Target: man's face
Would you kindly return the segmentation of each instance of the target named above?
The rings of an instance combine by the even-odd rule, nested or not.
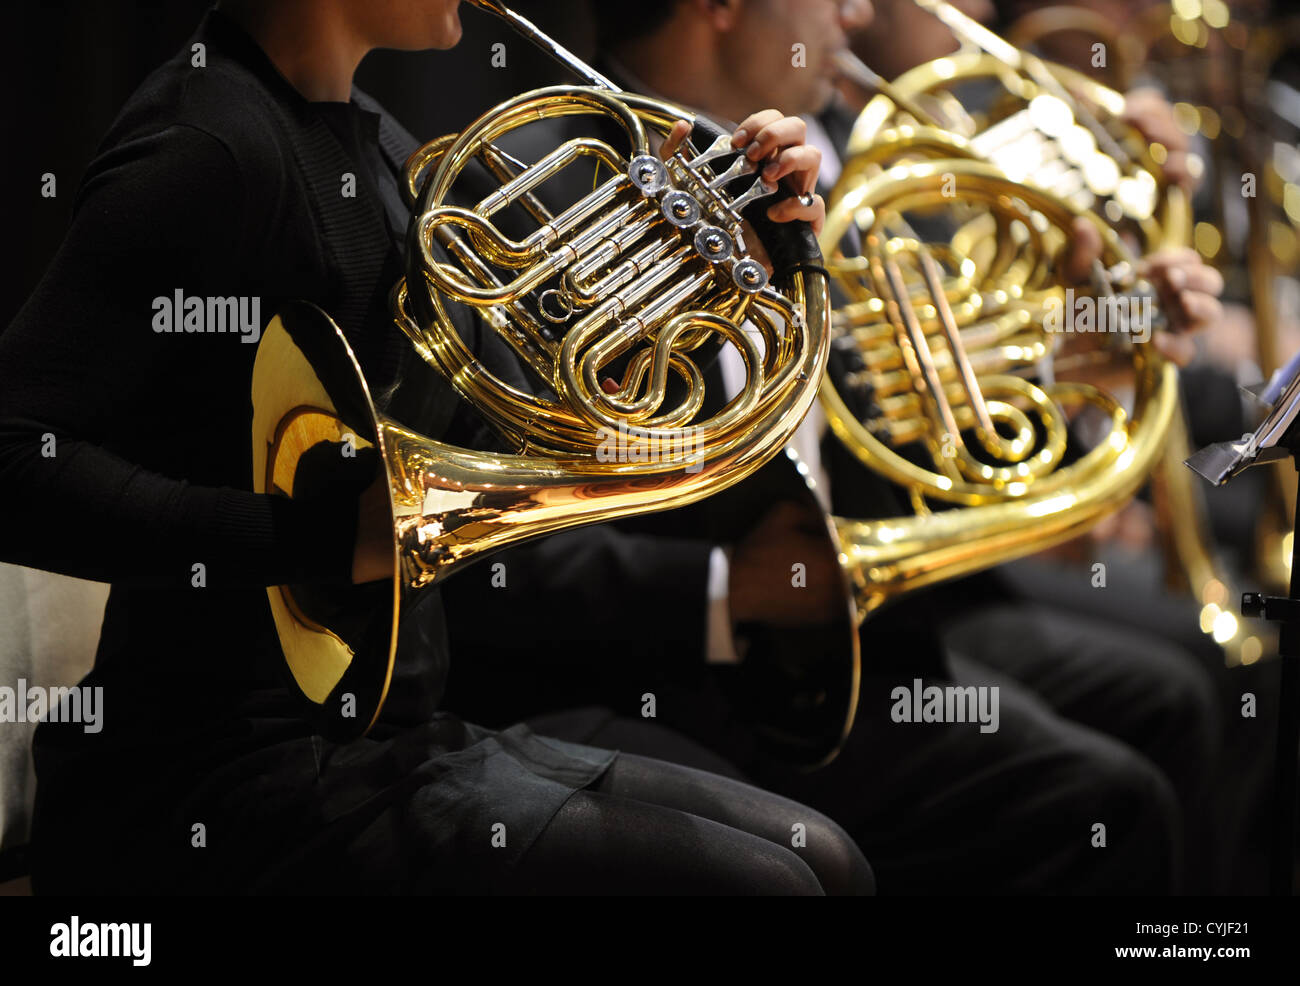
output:
[[[848,45],[841,20],[841,0],[742,0],[735,29],[719,37],[720,53],[724,68],[752,98],[754,107],[771,106],[789,115],[820,112],[834,95],[834,54]]]
[[[453,48],[459,41],[462,31],[459,15],[460,0],[351,0],[351,15],[361,34],[369,40],[374,47],[416,51],[420,50]]]
[[[851,43],[855,53],[873,69],[887,79],[893,79],[914,66],[954,53],[960,44],[949,28],[935,16],[917,6],[910,0],[875,0],[877,16],[868,29],[855,33]],[[995,11],[991,0],[951,0],[952,5],[977,21],[986,22],[992,20]]]

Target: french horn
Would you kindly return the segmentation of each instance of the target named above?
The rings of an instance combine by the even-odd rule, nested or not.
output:
[[[1193,5],[1156,3],[1119,25],[1066,6],[1049,6],[1032,11],[1011,24],[1009,35],[1017,44],[1051,44],[1062,31],[1094,39],[1119,56],[1108,68],[1119,86],[1127,86],[1140,70],[1164,86],[1181,128],[1204,139],[1210,160],[1209,215],[1174,245],[1190,245],[1224,273],[1228,294],[1248,297],[1255,324],[1259,363],[1266,380],[1277,367],[1278,312],[1273,279],[1289,258],[1294,267],[1296,234],[1275,198],[1286,183],[1275,169],[1270,147],[1256,136],[1269,133],[1266,105],[1271,62],[1296,36],[1296,18],[1257,25],[1219,0]],[[1222,646],[1227,665],[1252,663],[1275,648],[1271,631],[1249,633],[1233,611],[1240,593],[1214,547],[1203,495],[1178,466],[1191,451],[1186,423],[1175,423],[1165,462],[1154,477],[1154,490],[1165,528],[1167,584],[1190,591],[1201,605],[1200,628]],[[1274,589],[1285,589],[1289,581],[1295,478],[1288,470],[1270,470],[1255,532],[1251,575]],[[1259,175],[1262,194],[1243,197],[1224,176]],[[1232,235],[1243,226],[1246,235]]]
[[[844,299],[833,315],[832,372],[822,384],[822,400],[831,428],[864,466],[904,490],[915,514],[869,521],[836,517],[843,564],[854,581],[861,620],[902,594],[1028,554],[1074,537],[1128,500],[1144,482],[1161,450],[1177,405],[1176,371],[1159,357],[1137,324],[1122,326],[1102,358],[1126,367],[1132,394],[1131,408],[1098,386],[1055,373],[1053,363],[1066,339],[1050,323],[1053,311],[1062,314],[1073,289],[1060,272],[1073,220],[1081,216],[1095,224],[1105,246],[1100,263],[1109,270],[1132,269],[1133,259],[1112,228],[1046,192],[1016,183],[986,161],[944,159],[900,164],[836,192],[822,239],[830,272]],[[1086,411],[1097,434],[1083,454],[1068,455],[1070,423]],[[912,213],[927,220],[927,233],[913,228]],[[860,249],[845,250],[845,238],[859,238]],[[1121,320],[1136,313],[1114,307]],[[949,220],[935,224],[936,208]]]
[[[913,68],[890,82],[879,79],[847,51],[839,57],[843,75],[876,93],[856,120],[849,146],[850,155],[828,207],[834,218],[838,202],[885,169],[922,162],[945,173],[959,172],[967,161],[988,161],[1007,179],[1042,193],[1131,237],[1144,252],[1187,243],[1191,234],[1191,207],[1183,191],[1165,179],[1154,149],[1133,129],[1119,123],[1125,97],[1075,70],[1048,63],[1008,43],[943,0],[912,0],[945,22],[962,43],[962,51]],[[1134,377],[1128,385],[1135,414],[1131,429],[1145,416],[1143,455],[1124,461],[1152,465],[1145,455],[1159,453],[1151,473],[1166,511],[1178,519],[1170,552],[1203,611],[1201,628],[1223,647],[1229,664],[1258,653],[1259,641],[1248,637],[1226,609],[1232,597],[1232,581],[1216,558],[1194,479],[1181,463],[1188,443],[1173,367],[1143,368],[1161,362],[1148,348],[1132,348]],[[954,500],[941,489],[920,481],[917,469],[898,465],[888,444],[873,439],[868,428],[855,426],[841,394],[829,384],[822,395],[838,434],[867,466],[895,478],[923,511],[928,500]],[[1093,521],[1063,527],[1028,522],[1037,509],[1027,499],[1026,531],[1019,546],[987,553],[987,565],[999,563],[1069,539],[1129,498],[1141,486],[1134,471],[1121,496],[1116,486],[1091,501],[1096,509],[1079,509],[1101,490],[1085,482],[1076,491],[1084,494],[1066,513]],[[1003,94],[985,121],[969,113],[958,95],[966,84],[993,85]],[[829,236],[852,225],[851,216],[828,223],[822,246],[829,252],[839,247]],[[1004,498],[1000,492],[993,500],[972,496],[966,501],[972,518]],[[1055,361],[1054,374],[1071,362],[1108,357],[1097,353]],[[928,440],[952,432],[952,421],[928,427]],[[964,510],[939,514],[958,530]],[[1133,292],[1131,275],[1127,286],[1103,285],[1105,291]],[[968,563],[952,569],[955,575],[987,566]],[[976,393],[963,371],[961,394]],[[1041,359],[1050,340],[1040,339],[1034,359]],[[1023,363],[1011,372],[1023,377],[1035,372]],[[1132,275],[1132,257],[1119,266]],[[834,272],[839,262],[832,257],[827,266]],[[1120,441],[1118,428],[1107,440]],[[1160,379],[1152,390],[1151,372]],[[1015,512],[1009,500],[1000,507]]]
[[[317,492],[322,458],[368,453],[381,462],[391,515],[395,574],[390,580],[326,592],[310,586],[272,586],[267,592],[290,680],[322,734],[348,740],[376,723],[387,696],[400,643],[419,632],[420,593],[490,552],[559,530],[691,503],[744,479],[781,450],[815,399],[828,354],[828,286],[812,231],[803,223],[778,226],[747,206],[777,192],[712,124],[674,105],[621,91],[523,18],[493,0],[473,3],[499,16],[590,83],[527,92],[486,112],[463,131],[426,144],[407,162],[406,181],[413,198],[406,275],[392,292],[394,320],[419,353],[498,433],[512,452],[475,451],[434,440],[389,417],[370,391],[340,330],[318,309],[298,303],[282,310],[263,333],[253,373],[253,471],[256,489],[297,498]],[[534,120],[589,114],[620,135],[615,143],[592,137],[567,141],[534,163],[522,163],[508,148],[510,136]],[[716,412],[704,418],[701,364],[723,346],[735,346],[747,368],[743,390]],[[587,195],[557,213],[544,208],[533,192],[571,163],[599,159],[609,176]],[[450,317],[459,304],[508,351],[529,380],[525,386],[479,357]],[[654,147],[680,119],[693,122],[691,137],[664,161]],[[465,191],[480,167],[497,182],[486,196]],[[772,278],[751,248],[755,228],[775,269]],[[532,226],[524,235],[506,229],[506,215]]]

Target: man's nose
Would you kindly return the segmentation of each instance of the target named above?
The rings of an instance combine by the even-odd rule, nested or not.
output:
[[[874,10],[870,0],[841,0],[839,7],[840,25],[844,32],[850,34],[863,29],[871,22],[874,16]]]
[[[994,21],[997,11],[992,0],[954,0],[953,5],[973,19],[981,23],[988,24]]]

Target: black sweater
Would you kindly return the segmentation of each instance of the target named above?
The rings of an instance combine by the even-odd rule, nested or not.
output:
[[[34,742],[43,798],[84,796],[84,784],[161,786],[280,736],[310,733],[281,683],[281,658],[263,587],[290,582],[347,581],[355,532],[355,500],[338,494],[315,502],[252,494],[250,380],[256,347],[236,334],[155,331],[156,298],[257,298],[264,323],[286,299],[306,299],[330,313],[342,328],[374,390],[382,390],[401,373],[422,378],[420,420],[403,420],[436,436],[445,431],[459,404],[450,388],[419,360],[387,315],[386,295],[400,273],[400,238],[395,241],[396,168],[416,143],[360,92],[351,104],[309,104],[235,24],[213,11],[192,40],[206,45],[206,67],[191,65],[189,46],[146,80],[109,131],[78,194],[71,229],[40,285],[0,341],[0,559],[113,583],[90,684],[104,686],[104,733],[87,737],[79,727],[44,724]],[[429,645],[413,664],[400,665],[385,715],[394,724],[424,721],[435,708],[446,666],[445,636],[435,590],[425,628]],[[347,174],[356,175],[356,196],[342,194]]]

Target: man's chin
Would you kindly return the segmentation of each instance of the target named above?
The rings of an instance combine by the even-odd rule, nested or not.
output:
[[[438,41],[429,47],[444,50],[453,48],[461,41],[463,34],[463,27],[460,17],[459,4],[453,6],[447,11],[446,17],[438,33]]]
[[[811,92],[805,104],[807,108],[800,113],[800,115],[819,115],[830,108],[835,98],[837,91],[831,79],[819,80],[815,89]]]

